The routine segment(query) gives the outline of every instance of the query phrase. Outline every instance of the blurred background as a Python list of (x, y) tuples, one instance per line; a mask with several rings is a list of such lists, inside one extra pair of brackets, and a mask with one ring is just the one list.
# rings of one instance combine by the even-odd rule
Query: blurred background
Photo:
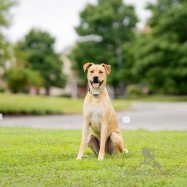
[[(36, 113), (38, 107), (30, 109), (26, 108), (27, 102), (36, 103), (41, 103), (38, 98), (42, 96), (61, 96), (75, 99), (84, 97), (87, 89), (86, 76), (83, 72), (82, 67), (84, 63), (89, 62), (110, 64), (113, 70), (108, 78), (108, 89), (112, 98), (128, 98), (141, 97), (153, 95), (170, 95), (186, 99), (187, 91), (187, 0), (128, 0), (124, 1), (120, 0), (81, 0), (77, 1), (69, 0), (31, 0), (0, 0), (0, 111), (8, 114), (15, 113)], [(58, 105), (59, 100), (54, 104), (52, 101), (48, 100), (50, 106), (54, 105)], [(46, 109), (46, 113), (50, 113), (50, 109)], [(53, 110), (59, 113), (58, 109)]]

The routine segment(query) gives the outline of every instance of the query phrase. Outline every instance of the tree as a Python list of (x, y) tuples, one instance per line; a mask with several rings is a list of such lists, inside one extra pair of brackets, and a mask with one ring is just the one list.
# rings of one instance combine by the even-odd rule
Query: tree
[(11, 7), (15, 5), (15, 1), (11, 0), (0, 0), (0, 66), (2, 66), (6, 60), (10, 57), (9, 51), (10, 45), (8, 41), (6, 39), (3, 32), (3, 29), (5, 29), (10, 25), (11, 17), (10, 13), (9, 12)]
[(25, 37), (21, 42), (20, 40), (19, 48), (25, 53), (27, 53), (27, 58), (25, 66), (26, 68), (39, 72), (43, 80), (43, 86), (44, 86), (46, 90), (46, 94), (49, 95), (50, 93), (50, 87), (54, 86), (55, 87), (63, 88), (65, 85), (66, 81), (65, 77), (62, 72), (62, 63), (60, 59), (58, 54), (54, 52), (53, 46), (55, 42), (55, 39), (49, 35), (49, 33), (34, 29), (32, 29)]
[(8, 12), (10, 8), (14, 5), (15, 5), (15, 1), (11, 0), (0, 0), (0, 28), (7, 27), (10, 25), (11, 16), (10, 15)]
[(157, 4), (149, 4), (148, 8), (152, 11), (153, 15), (149, 22), (151, 26), (152, 33), (144, 34), (138, 39), (136, 47), (134, 52), (136, 64), (134, 68), (137, 76), (139, 76), (139, 83), (145, 84), (150, 88), (152, 92), (156, 93), (179, 94), (187, 94), (187, 88), (186, 84), (187, 80), (187, 34), (187, 26), (186, 22), (187, 18), (187, 2), (180, 0), (158, 0)]
[(155, 3), (148, 3), (146, 7), (148, 9), (152, 12), (152, 16), (148, 21), (149, 25), (152, 27), (154, 27), (159, 23), (163, 16), (164, 15), (169, 11), (174, 8), (175, 10), (175, 8), (179, 8), (183, 6), (185, 3), (186, 5), (186, 0), (157, 0), (157, 2)]
[(27, 68), (21, 67), (17, 68), (15, 67), (6, 71), (5, 76), (6, 79), (8, 84), (9, 89), (14, 93), (22, 92), (24, 91), (28, 91), (29, 87), (31, 86), (40, 87), (42, 84), (42, 79), (39, 73), (36, 71), (31, 70)]
[[(81, 39), (76, 46), (72, 52), (71, 57), (74, 62), (74, 67), (78, 72), (81, 77), (84, 77), (84, 82), (86, 79), (82, 72), (82, 67), (85, 62), (92, 61), (98, 63), (104, 63), (112, 65), (112, 72), (109, 78), (108, 82), (115, 87), (120, 87), (121, 95), (123, 95), (125, 81), (124, 83), (123, 75), (124, 71), (123, 70), (126, 62), (124, 61), (122, 53), (122, 47), (124, 43), (132, 40), (134, 36), (133, 30), (137, 22), (137, 18), (134, 11), (134, 7), (129, 5), (125, 5), (122, 0), (98, 0), (97, 4), (88, 4), (85, 8), (80, 14), (81, 21), (80, 25), (76, 28), (76, 32), (77, 32)], [(120, 81), (120, 85), (118, 84)]]
[(28, 64), (27, 60), (29, 53), (20, 49), (23, 43), (19, 42), (14, 46), (13, 50), (14, 52), (14, 59), (15, 59), (12, 63), (11, 68), (5, 71), (5, 73), (4, 77), (6, 80), (8, 84), (9, 89), (14, 93), (23, 92), (27, 91), (28, 92), (30, 87), (34, 87), (39, 88), (42, 86), (43, 82), (43, 80), (40, 74), (37, 70), (33, 70), (26, 67), (27, 62)]

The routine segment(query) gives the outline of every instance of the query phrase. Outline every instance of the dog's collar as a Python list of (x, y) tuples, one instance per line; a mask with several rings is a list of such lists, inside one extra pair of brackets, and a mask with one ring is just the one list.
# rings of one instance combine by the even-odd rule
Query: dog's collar
[(90, 88), (87, 90), (91, 93), (93, 97), (98, 98), (102, 93), (104, 89), (102, 89), (102, 90), (97, 92), (97, 93), (92, 92)]

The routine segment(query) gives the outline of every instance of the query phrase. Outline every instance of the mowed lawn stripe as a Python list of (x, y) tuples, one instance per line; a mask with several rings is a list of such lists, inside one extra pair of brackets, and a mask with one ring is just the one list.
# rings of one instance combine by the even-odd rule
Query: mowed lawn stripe
[[(75, 99), (60, 97), (35, 96), (28, 95), (24, 94), (0, 94), (0, 113), (12, 115), (37, 115), (58, 114), (70, 114), (81, 113), (82, 111), (83, 101), (85, 100), (81, 99)], [(130, 108), (131, 104), (130, 103), (132, 102), (121, 99), (119, 100), (114, 100), (113, 103), (116, 110), (123, 110), (129, 108)]]
[[(187, 186), (186, 177), (187, 179), (187, 163), (186, 159), (187, 151), (186, 147), (187, 143), (187, 132), (172, 131), (154, 132), (141, 130), (133, 131), (123, 131), (123, 137), (129, 150), (129, 154), (125, 155), (114, 155), (112, 156), (106, 155), (104, 161), (98, 161), (94, 154), (86, 147), (84, 159), (80, 161), (75, 160), (77, 155), (81, 137), (81, 130), (49, 130), (14, 128), (0, 128), (0, 186)], [(154, 167), (150, 165), (141, 164), (146, 159), (142, 154), (142, 150), (145, 146), (149, 149), (155, 149), (154, 156), (154, 160), (160, 164), (160, 168)]]

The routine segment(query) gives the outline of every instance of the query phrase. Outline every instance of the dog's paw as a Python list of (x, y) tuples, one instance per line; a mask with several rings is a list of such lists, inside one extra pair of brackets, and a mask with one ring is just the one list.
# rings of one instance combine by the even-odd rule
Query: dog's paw
[(102, 161), (104, 158), (105, 157), (98, 157), (98, 160)]
[(76, 160), (82, 160), (82, 156), (77, 156)]
[(127, 154), (128, 152), (129, 151), (125, 148), (123, 151), (123, 153)]

